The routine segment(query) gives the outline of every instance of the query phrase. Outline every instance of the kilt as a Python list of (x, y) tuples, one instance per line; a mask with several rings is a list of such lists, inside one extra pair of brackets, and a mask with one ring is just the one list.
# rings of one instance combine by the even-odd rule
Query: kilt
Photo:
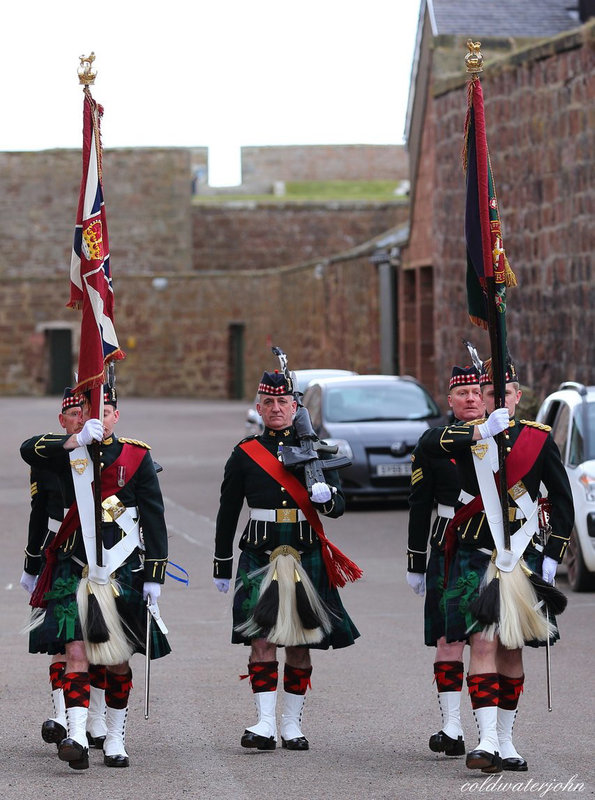
[(427, 646), (436, 646), (438, 641), (445, 633), (444, 609), (442, 600), (444, 592), (444, 551), (431, 546), (426, 575), (426, 593), (424, 605), (424, 641)]
[[(330, 586), (324, 564), (320, 547), (301, 552), (301, 564), (308, 575), (320, 597), (326, 606), (332, 623), (332, 628), (329, 634), (324, 637), (320, 643), (307, 646), (316, 649), (340, 648), (350, 646), (360, 634), (343, 606), (337, 588)], [(264, 572), (254, 578), (251, 573), (269, 564), (269, 554), (263, 551), (244, 549), (240, 555), (236, 577), (233, 607), (233, 616), (232, 643), (250, 645), (250, 641), (236, 631), (236, 627), (248, 620), (258, 600), (259, 591)]]
[[(480, 632), (484, 628), (473, 616), (469, 607), (479, 593), (483, 578), (491, 561), (491, 555), (480, 550), (463, 546), (459, 543), (458, 548), (449, 568), (448, 583), (442, 598), (440, 606), (444, 613), (445, 633), (448, 642), (467, 640), (471, 634)], [(524, 558), (528, 566), (540, 575), (542, 558), (541, 554), (530, 545), (525, 551)], [(555, 619), (549, 618), (556, 627), (556, 631), (549, 641), (552, 645), (559, 637)], [(531, 647), (545, 646), (545, 642), (530, 641), (524, 643)]]
[[(33, 631), (30, 640), (30, 652), (41, 652), (53, 655), (65, 652), (65, 645), (70, 642), (83, 640), (76, 598), (76, 593), (82, 574), (83, 566), (70, 558), (63, 558), (56, 563), (52, 577), (52, 588), (46, 595), (48, 603), (41, 626)], [(145, 654), (146, 613), (146, 605), (143, 599), (143, 591), (144, 576), (138, 557), (133, 555), (130, 560), (117, 569), (116, 578), (121, 594), (117, 601), (117, 608), (124, 625), (124, 629), (133, 647), (134, 652)], [(168, 654), (171, 650), (167, 639), (151, 619), (151, 659), (158, 659)], [(31, 651), (32, 637), (37, 650)]]

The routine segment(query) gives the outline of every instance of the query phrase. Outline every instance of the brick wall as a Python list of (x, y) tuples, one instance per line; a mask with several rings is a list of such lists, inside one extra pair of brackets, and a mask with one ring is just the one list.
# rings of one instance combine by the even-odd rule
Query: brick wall
[[(244, 397), (253, 397), (263, 369), (278, 367), (269, 347), (273, 344), (284, 346), (293, 369), (324, 366), (379, 372), (378, 293), (377, 273), (367, 254), (357, 254), (333, 259), (324, 264), (257, 272), (237, 271), (169, 274), (166, 285), (157, 291), (150, 274), (119, 275), (116, 292), (116, 317), (119, 342), (128, 357), (117, 365), (118, 386), (123, 395), (225, 398), (230, 381), (228, 357), (230, 324), (245, 324)], [(44, 394), (48, 353), (43, 331), (47, 325), (75, 326), (75, 351), (80, 316), (64, 307), (66, 287), (63, 278), (25, 281), (11, 277), (0, 297), (0, 364), (0, 394)]]
[(402, 180), (409, 177), (407, 153), (402, 145), (324, 145), (302, 146), (241, 147), (242, 171), (242, 182), (248, 184), (254, 181), (263, 182), (312, 180)]
[(194, 270), (215, 269), (233, 270), (244, 269), (256, 270), (303, 262), (330, 256), (335, 253), (349, 250), (388, 229), (406, 222), (408, 215), (408, 202), (395, 200), (389, 203), (292, 204), (200, 205), (193, 208), (193, 266)]
[[(105, 199), (107, 208), (112, 267), (118, 276), (130, 270), (153, 272), (189, 270), (191, 262), (191, 183), (190, 152), (185, 149), (130, 149), (105, 150), (103, 163)], [(22, 275), (33, 276), (47, 275), (48, 271), (68, 275), (81, 174), (81, 153), (74, 150), (54, 150), (41, 152), (0, 152), (0, 274), (4, 276)]]
[[(366, 243), (407, 218), (407, 206), (400, 201), (382, 204), (283, 204), (278, 207), (240, 207), (229, 205), (191, 205), (192, 171), (205, 155), (201, 150), (169, 149), (123, 149), (104, 152), (104, 174), (115, 296), (115, 315), (119, 341), (128, 358), (117, 365), (118, 385), (124, 394), (225, 397), (231, 384), (228, 357), (231, 324), (244, 324), (244, 396), (251, 398), (264, 367), (275, 367), (269, 344), (280, 343), (290, 355), (292, 367), (327, 366), (379, 371), (377, 273), (368, 259), (375, 245)], [(44, 394), (47, 390), (50, 352), (47, 331), (68, 327), (73, 333), (72, 371), (76, 370), (80, 314), (67, 309), (69, 265), (81, 170), (81, 152), (59, 150), (39, 153), (0, 153), (0, 276), (4, 284), (0, 299), (0, 394)]]
[[(594, 197), (592, 188), (595, 145), (593, 43), (595, 27), (592, 23), (575, 32), (513, 55), (486, 69), (482, 77), (489, 146), (501, 213), (505, 247), (520, 286), (509, 290), (507, 314), (509, 347), (523, 380), (542, 397), (564, 379), (595, 383), (595, 292), (592, 271)], [(432, 125), (436, 145), (429, 141), (420, 161), (432, 164), (433, 178), (421, 180), (416, 189), (411, 245), (404, 258), (405, 267), (415, 268), (428, 261), (427, 221), (418, 217), (417, 206), (432, 209), (431, 264), (434, 276), (434, 348), (436, 359), (434, 390), (443, 394), (451, 364), (465, 360), (461, 337), (473, 340), (484, 356), (489, 348), (486, 334), (469, 323), (466, 315), (464, 219), (465, 184), (461, 166), (462, 131), (466, 106), (466, 88), (461, 80), (434, 86)], [(410, 351), (402, 351), (402, 369), (418, 373), (422, 367), (419, 354), (412, 362)], [(416, 222), (422, 235), (415, 234)]]

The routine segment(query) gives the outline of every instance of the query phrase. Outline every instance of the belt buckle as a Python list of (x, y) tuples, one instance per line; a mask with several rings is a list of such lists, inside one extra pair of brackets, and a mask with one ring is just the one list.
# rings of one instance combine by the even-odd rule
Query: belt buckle
[(114, 522), (126, 509), (122, 502), (120, 501), (116, 495), (112, 495), (103, 500), (102, 505), (102, 521), (108, 523)]
[(297, 523), (297, 509), (293, 508), (283, 508), (281, 509), (275, 509), (275, 519), (276, 523)]

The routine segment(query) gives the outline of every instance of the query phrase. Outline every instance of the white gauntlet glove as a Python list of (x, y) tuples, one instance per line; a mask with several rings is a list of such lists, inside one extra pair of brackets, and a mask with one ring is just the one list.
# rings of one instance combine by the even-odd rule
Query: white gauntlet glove
[(331, 499), (332, 495), (330, 487), (325, 483), (319, 482), (313, 484), (311, 490), (311, 501), (317, 503), (322, 504), (326, 503)]
[(407, 582), (416, 594), (423, 596), (425, 593), (425, 573), (416, 573), (407, 571), (406, 576)]
[(226, 593), (228, 592), (230, 584), (230, 579), (213, 578), (214, 585), (215, 585), (219, 592)]
[(22, 588), (30, 594), (32, 594), (38, 579), (38, 576), (29, 574), (24, 570), (20, 579), (20, 584)]
[(97, 419), (89, 419), (84, 425), (81, 431), (76, 436), (76, 440), (79, 446), (85, 446), (89, 445), (94, 441), (102, 441), (103, 437), (104, 429), (102, 422)]
[(542, 577), (544, 581), (553, 585), (558, 565), (558, 562), (550, 557), (544, 556), (543, 560), (542, 569)]
[(161, 592), (161, 585), (157, 583), (153, 582), (145, 582), (143, 585), (143, 600), (146, 602), (149, 595), (150, 595), (152, 602), (156, 603), (160, 596)]
[(478, 428), (481, 438), (484, 439), (495, 436), (509, 427), (509, 414), (507, 408), (501, 408), (493, 411), (489, 416), (486, 421), (478, 426)]

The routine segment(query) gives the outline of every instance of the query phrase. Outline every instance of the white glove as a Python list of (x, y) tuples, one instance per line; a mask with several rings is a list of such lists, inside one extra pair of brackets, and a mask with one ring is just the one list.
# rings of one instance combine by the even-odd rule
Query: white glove
[(102, 422), (98, 419), (89, 419), (84, 425), (81, 431), (76, 436), (76, 440), (79, 446), (84, 446), (89, 445), (94, 441), (102, 441), (104, 430)]
[(543, 560), (542, 569), (542, 576), (543, 580), (550, 584), (553, 584), (558, 566), (558, 562), (550, 557), (544, 556)]
[(316, 503), (323, 504), (327, 502), (331, 499), (332, 495), (331, 490), (326, 483), (319, 482), (313, 484), (311, 490), (311, 500)]
[(507, 408), (501, 408), (493, 411), (489, 416), (486, 421), (478, 426), (479, 433), (482, 439), (493, 437), (509, 427), (509, 414)]
[(20, 579), (20, 585), (30, 594), (32, 594), (38, 579), (38, 576), (29, 574), (24, 570)]
[(425, 593), (425, 573), (416, 573), (407, 571), (406, 576), (407, 582), (416, 594), (423, 596)]
[(146, 603), (149, 594), (154, 604), (159, 599), (161, 592), (161, 585), (157, 583), (151, 582), (145, 582), (143, 585), (143, 598)]
[(213, 578), (214, 585), (215, 585), (219, 592), (226, 593), (228, 592), (230, 584), (230, 579)]

